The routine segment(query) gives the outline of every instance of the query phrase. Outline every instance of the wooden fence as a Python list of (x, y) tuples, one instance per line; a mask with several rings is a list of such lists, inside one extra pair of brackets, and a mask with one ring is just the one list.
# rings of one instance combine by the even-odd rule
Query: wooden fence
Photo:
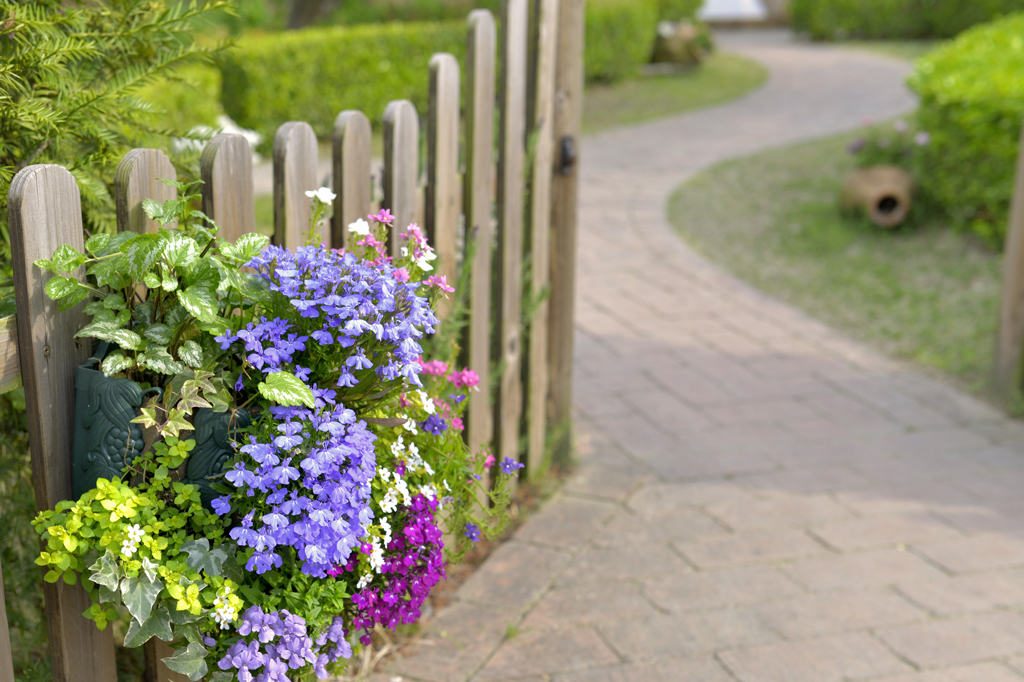
[[(453, 281), (461, 265), (460, 245), (474, 244), (464, 356), (481, 377), (481, 390), (470, 397), (466, 437), (474, 450), (490, 443), (497, 457), (525, 458), (528, 474), (535, 474), (543, 463), (553, 420), (563, 434), (571, 399), (572, 314), (575, 220), (574, 138), (578, 134), (582, 75), (582, 0), (505, 0), (500, 45), (495, 18), (485, 9), (469, 14), (465, 79), (454, 56), (438, 53), (429, 62), (430, 104), (426, 120), (426, 159), (420, 164), (420, 119), (410, 101), (393, 101), (384, 112), (383, 204), (397, 217), (393, 236), (411, 222), (421, 221), (438, 254), (437, 271)], [(76, 367), (92, 353), (88, 345), (73, 339), (86, 320), (80, 306), (62, 314), (44, 295), (45, 275), (31, 264), (65, 243), (83, 249), (80, 193), (71, 173), (57, 165), (35, 165), (22, 169), (12, 181), (8, 202), (18, 315), (0, 320), (0, 393), (25, 384), (36, 507), (44, 510), (69, 497)], [(89, 599), (81, 586), (44, 583), (53, 677), (57, 682), (112, 682), (116, 677), (113, 637), (82, 617)], [(274, 241), (289, 248), (299, 245), (310, 220), (310, 202), (303, 192), (318, 187), (316, 135), (306, 122), (287, 122), (278, 129), (273, 146)], [(201, 161), (203, 210), (216, 221), (228, 240), (255, 230), (251, 149), (244, 137), (222, 133), (206, 144)], [(349, 223), (372, 212), (371, 126), (367, 115), (355, 109), (339, 113), (333, 130), (332, 189), (337, 195), (333, 217), (321, 238), (335, 248), (344, 247)], [(171, 161), (159, 150), (137, 148), (124, 156), (115, 174), (117, 229), (144, 232), (158, 228), (141, 210), (142, 199), (168, 200), (177, 190), (158, 181), (177, 177)], [(14, 681), (6, 612), (0, 608), (0, 682)], [(153, 640), (147, 653), (148, 680), (185, 679), (156, 663), (167, 645)], [(533, 303), (529, 320), (522, 320), (524, 296)], [(491, 368), (498, 368), (495, 387), (491, 385)], [(524, 295), (524, 269), (530, 273)]]

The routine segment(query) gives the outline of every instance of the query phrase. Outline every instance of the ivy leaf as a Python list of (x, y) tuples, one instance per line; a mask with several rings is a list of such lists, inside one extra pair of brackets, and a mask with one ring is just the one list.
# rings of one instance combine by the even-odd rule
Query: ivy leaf
[(159, 565), (154, 562), (147, 557), (144, 557), (142, 561), (142, 571), (150, 582), (156, 582), (158, 575), (158, 571)]
[(166, 666), (173, 671), (186, 675), (190, 681), (196, 682), (206, 675), (208, 669), (205, 659), (209, 652), (203, 645), (197, 642), (190, 642), (185, 650), (179, 649), (173, 657), (162, 659)]
[(73, 273), (85, 263), (85, 255), (69, 245), (65, 244), (59, 247), (52, 259), (52, 269), (58, 272)]
[(230, 556), (223, 564), (222, 569), (223, 576), (239, 585), (245, 582), (245, 574), (241, 565), (236, 560), (234, 556)]
[(45, 292), (51, 300), (58, 300), (70, 294), (79, 287), (79, 281), (74, 278), (66, 277), (59, 275), (55, 275), (49, 279), (45, 286)]
[(199, 395), (199, 389), (194, 385), (189, 385), (193, 382), (187, 382), (182, 390), (181, 397), (176, 406), (186, 414), (192, 414), (193, 410), (200, 408), (212, 408), (212, 404)]
[(221, 413), (225, 412), (230, 408), (231, 402), (231, 396), (225, 387), (219, 391), (214, 393), (206, 393), (205, 398), (209, 401), (211, 409), (216, 413)]
[(178, 357), (188, 366), (194, 368), (199, 368), (202, 364), (203, 354), (201, 346), (195, 340), (187, 340), (178, 350)]
[(180, 550), (189, 554), (187, 561), (190, 568), (196, 571), (203, 571), (210, 576), (221, 576), (223, 572), (223, 567), (225, 563), (232, 555), (224, 544), (211, 549), (207, 537), (182, 543)]
[(268, 399), (285, 406), (295, 406), (304, 405), (312, 410), (315, 406), (312, 390), (300, 380), (291, 373), (286, 371), (278, 371), (268, 375), (265, 382), (260, 382), (258, 386), (259, 392)]
[(211, 322), (217, 319), (217, 299), (213, 289), (199, 285), (193, 285), (178, 294), (178, 300), (194, 317), (205, 322)]
[(177, 625), (185, 625), (193, 623), (198, 620), (201, 616), (197, 616), (186, 610), (181, 610), (175, 609), (171, 612), (170, 616), (172, 624)]
[(159, 248), (161, 240), (157, 233), (146, 233), (134, 237), (124, 244), (121, 250), (125, 257), (129, 276), (136, 281), (141, 281), (146, 273), (151, 270), (160, 254)]
[(151, 325), (142, 332), (143, 336), (150, 341), (160, 346), (169, 346), (173, 337), (173, 329), (165, 324), (156, 323)]
[(140, 623), (144, 623), (150, 616), (157, 597), (164, 588), (164, 584), (161, 580), (150, 581), (144, 573), (141, 577), (126, 577), (121, 583), (120, 587), (123, 601), (131, 616)]
[(90, 578), (93, 583), (105, 587), (110, 590), (117, 590), (120, 579), (120, 574), (117, 565), (116, 559), (112, 551), (108, 549), (89, 569), (91, 573)]
[(131, 621), (124, 640), (124, 646), (134, 648), (144, 644), (155, 636), (164, 641), (171, 641), (173, 636), (169, 611), (164, 607), (159, 607), (141, 624), (134, 617)]
[(174, 408), (170, 410), (167, 423), (162, 426), (161, 431), (163, 435), (170, 435), (177, 438), (182, 431), (194, 430), (194, 426), (186, 420), (186, 413), (182, 410)]
[(136, 361), (132, 358), (126, 357), (120, 352), (114, 352), (107, 356), (102, 363), (102, 370), (105, 376), (109, 377), (124, 371), (130, 369), (136, 365)]
[(130, 423), (136, 423), (141, 424), (145, 428), (157, 427), (159, 424), (156, 417), (156, 407), (144, 407), (140, 409), (140, 415), (132, 419)]

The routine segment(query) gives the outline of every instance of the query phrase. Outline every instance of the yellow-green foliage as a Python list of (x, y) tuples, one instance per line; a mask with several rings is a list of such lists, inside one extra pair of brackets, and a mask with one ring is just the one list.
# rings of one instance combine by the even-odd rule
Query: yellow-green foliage
[(140, 89), (137, 95), (142, 99), (149, 102), (161, 112), (157, 117), (158, 124), (179, 133), (188, 131), (197, 126), (203, 125), (212, 127), (224, 112), (220, 102), (221, 94), (221, 73), (216, 67), (202, 64), (194, 64), (177, 69), (171, 77), (162, 78)]
[(925, 150), (923, 186), (948, 211), (958, 224), (968, 226), (994, 246), (1002, 246), (1010, 203), (1024, 101), (1024, 12), (990, 24), (976, 27), (919, 60), (909, 83), (920, 96), (919, 127), (931, 134), (931, 142)]
[(375, 122), (380, 122), (387, 102), (397, 99), (410, 99), (421, 113), (428, 105), (429, 59), (435, 52), (450, 52), (463, 62), (468, 28), (463, 20), (454, 22), (370, 24), (350, 27), (311, 28), (283, 33), (254, 35), (241, 39), (221, 65), (224, 80), (223, 101), (227, 113), (242, 126), (255, 129), (271, 141), (278, 125), (291, 120), (307, 120), (320, 137), (329, 135), (336, 115), (344, 109), (361, 109)]
[(652, 0), (588, 0), (586, 8), (585, 74), (588, 82), (612, 82), (636, 76), (650, 59), (659, 19), (659, 4)]
[(885, 39), (949, 38), (978, 23), (988, 21), (1005, 13), (1024, 9), (1024, 0), (792, 0), (791, 11), (793, 26), (796, 30), (808, 32), (812, 38), (822, 40), (850, 38)]

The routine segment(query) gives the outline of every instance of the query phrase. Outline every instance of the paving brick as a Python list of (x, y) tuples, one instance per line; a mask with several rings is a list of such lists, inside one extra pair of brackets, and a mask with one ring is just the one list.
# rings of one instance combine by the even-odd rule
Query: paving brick
[(962, 538), (962, 534), (955, 529), (935, 518), (924, 514), (916, 515), (900, 515), (878, 516), (817, 525), (811, 527), (811, 532), (831, 546), (841, 550), (854, 550), (903, 545)]
[(573, 474), (564, 484), (564, 490), (568, 492), (604, 498), (613, 501), (623, 501), (642, 483), (650, 479), (650, 475), (642, 471), (638, 471), (634, 464), (633, 471), (625, 471), (620, 469), (595, 465), (583, 468)]
[(847, 491), (866, 488), (872, 485), (873, 481), (859, 472), (854, 471), (844, 464), (812, 466), (804, 465), (798, 469), (790, 468), (769, 473), (746, 476), (735, 479), (736, 483), (753, 496), (759, 499), (770, 499), (774, 497), (789, 497), (795, 494), (810, 495), (828, 493), (835, 490), (843, 490)]
[(442, 610), (437, 617), (423, 624), (423, 634), (412, 643), (410, 651), (387, 666), (388, 674), (438, 682), (459, 679), (465, 679), (480, 667), (504, 638), (505, 624), (496, 615), (493, 609), (464, 603), (455, 603)]
[(717, 504), (707, 505), (707, 511), (728, 526), (737, 530), (789, 526), (805, 526), (826, 521), (850, 519), (854, 516), (845, 508), (829, 497), (822, 495), (779, 494), (768, 500), (751, 500), (733, 499)]
[(907, 659), (922, 667), (927, 668), (967, 663), (993, 658), (1010, 656), (1024, 652), (1024, 619), (1020, 615), (1008, 613), (996, 613), (961, 617), (945, 620), (881, 630), (876, 633), (878, 637)]
[(751, 495), (736, 483), (724, 481), (701, 481), (692, 483), (658, 484), (645, 486), (630, 498), (628, 506), (642, 517), (660, 517), (668, 513), (673, 513), (732, 500), (752, 501)]
[(912, 601), (930, 611), (943, 616), (1024, 606), (1024, 576), (1019, 572), (988, 572), (953, 577), (937, 576), (926, 579), (918, 579), (897, 583), (897, 589)]
[(596, 532), (616, 511), (616, 507), (609, 503), (565, 496), (561, 496), (546, 505), (524, 523), (516, 533), (516, 539), (567, 548), (583, 543)]
[(801, 530), (793, 529), (743, 532), (709, 539), (702, 542), (674, 543), (676, 548), (689, 560), (701, 568), (715, 568), (755, 563), (766, 563), (795, 558), (826, 554), (827, 550)]
[(866, 679), (908, 671), (910, 667), (893, 655), (882, 645), (865, 634), (849, 634), (797, 642), (783, 642), (763, 646), (731, 650), (719, 653), (718, 658), (740, 682), (841, 682)]
[(877, 682), (1020, 682), (1024, 678), (1012, 672), (1005, 666), (994, 663), (982, 663), (980, 664), (938, 670), (924, 671), (891, 677), (880, 678)]
[(580, 672), (556, 676), (553, 682), (734, 682), (733, 678), (726, 672), (717, 661), (709, 657), (666, 660), (650, 663), (639, 663), (592, 669)]
[(619, 654), (630, 660), (641, 660), (658, 658), (688, 656), (715, 651), (721, 648), (763, 643), (777, 640), (778, 636), (747, 610), (735, 608), (692, 613), (673, 616), (659, 616), (635, 622), (619, 622), (601, 625), (599, 629)]
[(994, 532), (969, 537), (918, 545), (917, 550), (950, 571), (957, 573), (985, 570), (1013, 566), (1024, 566), (1024, 538), (1020, 533)]
[(557, 585), (562, 586), (580, 584), (591, 582), (610, 582), (647, 579), (657, 577), (672, 576), (693, 572), (690, 566), (665, 544), (646, 544), (642, 550), (642, 561), (635, 560), (630, 549), (618, 543), (608, 547), (587, 547), (580, 550), (558, 578)]
[(782, 567), (784, 571), (809, 590), (816, 591), (839, 589), (852, 589), (893, 584), (902, 581), (910, 581), (941, 576), (941, 572), (910, 552), (888, 549), (883, 549), (835, 556), (797, 561)]
[(800, 595), (803, 591), (773, 566), (751, 566), (674, 576), (643, 581), (644, 593), (658, 606), (672, 612), (679, 612), (707, 608), (750, 604)]
[(648, 516), (642, 517), (626, 512), (620, 512), (609, 521), (591, 540), (592, 544), (599, 547), (621, 547), (625, 545), (645, 545), (666, 543), (674, 540), (683, 541), (725, 535), (728, 531), (720, 524), (699, 510), (686, 510), (674, 513), (668, 512), (659, 516)]
[(631, 621), (653, 617), (659, 614), (633, 585), (621, 583), (588, 581), (552, 590), (545, 594), (544, 599), (530, 611), (522, 623), (524, 629), (551, 629), (576, 625), (590, 625), (618, 621)]
[(795, 639), (863, 630), (885, 626), (904, 624), (924, 620), (928, 615), (887, 589), (878, 589), (870, 591), (832, 592), (803, 596), (766, 603), (752, 609), (767, 623), (787, 637)]
[(619, 659), (607, 646), (594, 630), (587, 628), (573, 628), (563, 630), (522, 633), (503, 643), (494, 655), (473, 679), (480, 682), (495, 682), (502, 680), (576, 671), (598, 666), (619, 663)]
[(517, 613), (525, 608), (538, 597), (570, 560), (570, 555), (561, 551), (543, 548), (515, 541), (510, 541), (497, 549), (474, 573), (459, 590), (460, 599)]

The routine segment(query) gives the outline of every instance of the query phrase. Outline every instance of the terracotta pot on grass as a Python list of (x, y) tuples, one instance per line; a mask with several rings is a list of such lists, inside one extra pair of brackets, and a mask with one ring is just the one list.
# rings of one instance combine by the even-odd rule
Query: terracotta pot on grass
[(841, 193), (841, 207), (848, 210), (862, 210), (875, 225), (884, 228), (892, 228), (901, 224), (906, 218), (912, 205), (912, 196), (915, 189), (914, 177), (898, 166), (880, 165), (862, 168), (849, 173), (844, 181)]

